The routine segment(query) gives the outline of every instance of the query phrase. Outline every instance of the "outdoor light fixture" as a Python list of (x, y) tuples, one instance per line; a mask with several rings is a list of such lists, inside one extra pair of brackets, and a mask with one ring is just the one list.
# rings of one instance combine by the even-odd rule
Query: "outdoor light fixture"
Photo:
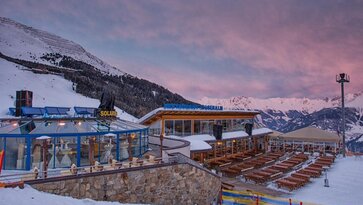
[(132, 133), (131, 136), (132, 139), (134, 139), (136, 135), (134, 134), (136, 133)]
[(340, 73), (340, 74), (336, 76), (336, 82), (337, 82), (341, 84), (341, 100), (342, 118), (342, 126), (343, 144), (343, 157), (345, 157), (345, 144), (346, 146), (345, 139), (345, 116), (344, 99), (344, 83), (348, 83), (350, 82), (350, 78), (347, 74), (343, 73)]
[(63, 122), (59, 122), (58, 124), (59, 126), (63, 126), (67, 123)]
[(17, 123), (16, 123), (11, 124), (15, 127), (19, 124)]

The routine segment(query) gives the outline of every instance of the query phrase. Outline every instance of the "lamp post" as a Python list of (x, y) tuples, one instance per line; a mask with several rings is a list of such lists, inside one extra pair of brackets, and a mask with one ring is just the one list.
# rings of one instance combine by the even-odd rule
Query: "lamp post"
[(47, 170), (48, 162), (47, 158), (48, 146), (48, 140), (52, 138), (48, 136), (42, 136), (35, 139), (40, 140), (44, 141), (43, 142), (43, 146), (42, 144), (43, 150), (42, 154), (43, 156), (43, 178), (47, 178)]
[(344, 98), (344, 83), (349, 83), (350, 81), (350, 79), (348, 75), (344, 73), (340, 73), (340, 74), (336, 76), (336, 82), (340, 83), (341, 85), (341, 100), (342, 118), (342, 125), (343, 143), (343, 157), (347, 156), (346, 155), (345, 150), (345, 115)]
[(329, 183), (327, 173), (328, 167), (324, 166), (323, 168), (325, 173), (324, 186), (325, 187), (329, 187)]

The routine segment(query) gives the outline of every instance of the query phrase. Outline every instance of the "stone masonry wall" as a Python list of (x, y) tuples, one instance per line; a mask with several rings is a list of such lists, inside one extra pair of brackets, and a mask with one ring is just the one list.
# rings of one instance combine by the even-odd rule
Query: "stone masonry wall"
[(221, 186), (220, 178), (187, 164), (178, 164), (175, 165), (149, 169), (95, 176), (91, 176), (73, 179), (35, 184), (32, 185), (34, 188), (45, 192), (77, 198), (88, 198), (96, 200), (115, 201), (126, 203), (138, 203), (161, 204), (171, 205), (172, 204), (195, 204), (206, 205), (210, 204), (217, 195)]

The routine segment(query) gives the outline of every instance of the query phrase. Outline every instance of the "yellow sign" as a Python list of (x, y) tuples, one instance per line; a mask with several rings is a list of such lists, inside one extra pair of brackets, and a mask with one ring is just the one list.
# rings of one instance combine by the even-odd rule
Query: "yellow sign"
[(117, 117), (117, 112), (115, 111), (102, 111), (101, 109), (100, 113), (100, 117)]

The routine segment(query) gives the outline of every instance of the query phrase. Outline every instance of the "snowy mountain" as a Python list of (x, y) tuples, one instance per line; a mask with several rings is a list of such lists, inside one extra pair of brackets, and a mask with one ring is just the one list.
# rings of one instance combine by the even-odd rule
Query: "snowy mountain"
[[(130, 114), (139, 118), (153, 109), (163, 106), (164, 103), (193, 103), (161, 86), (143, 79), (132, 76), (113, 67), (89, 53), (81, 46), (73, 42), (53, 34), (43, 31), (21, 24), (10, 19), (0, 17), (0, 59), (13, 63), (11, 67), (15, 64), (22, 68), (37, 74), (51, 74), (67, 80), (74, 86), (75, 92), (94, 99), (99, 99), (103, 91), (107, 89), (116, 95), (115, 105), (119, 108)], [(28, 74), (29, 79), (25, 81), (14, 81), (20, 83), (13, 88), (24, 87), (35, 83), (37, 76)], [(52, 90), (50, 88), (49, 93), (45, 92), (41, 94), (47, 99), (51, 99), (45, 95), (51, 95)], [(61, 101), (53, 101), (59, 103), (53, 105), (67, 106)], [(2, 74), (7, 69), (12, 69), (7, 67), (0, 67)], [(14, 89), (5, 84), (3, 89)], [(42, 90), (34, 89), (33, 91), (35, 95)], [(13, 94), (7, 93), (3, 93), (7, 96)], [(45, 104), (53, 103), (51, 100)], [(41, 88), (40, 84), (35, 88)], [(74, 102), (71, 106), (77, 105)], [(46, 89), (48, 85), (44, 85)]]
[[(341, 121), (340, 97), (320, 99), (296, 98), (277, 98), (261, 99), (249, 97), (234, 97), (227, 99), (205, 98), (207, 97), (201, 99), (198, 103), (224, 106), (225, 108), (236, 109), (258, 109), (262, 114), (257, 118), (258, 122), (272, 129), (284, 132), (289, 132), (301, 128), (312, 125), (335, 132), (340, 129)], [(346, 98), (347, 130), (347, 136), (351, 139), (355, 139), (363, 133), (363, 92), (353, 94), (347, 94)]]
[[(126, 74), (89, 53), (79, 45), (73, 42), (60, 37), (56, 35), (21, 24), (7, 18), (0, 17), (0, 44), (1, 52), (5, 55), (14, 58), (51, 65), (55, 65), (56, 61), (52, 63), (43, 58), (46, 54), (59, 53), (65, 56), (68, 56), (76, 60), (84, 62), (94, 67), (107, 74), (121, 75)], [(55, 59), (59, 61), (61, 59)]]

